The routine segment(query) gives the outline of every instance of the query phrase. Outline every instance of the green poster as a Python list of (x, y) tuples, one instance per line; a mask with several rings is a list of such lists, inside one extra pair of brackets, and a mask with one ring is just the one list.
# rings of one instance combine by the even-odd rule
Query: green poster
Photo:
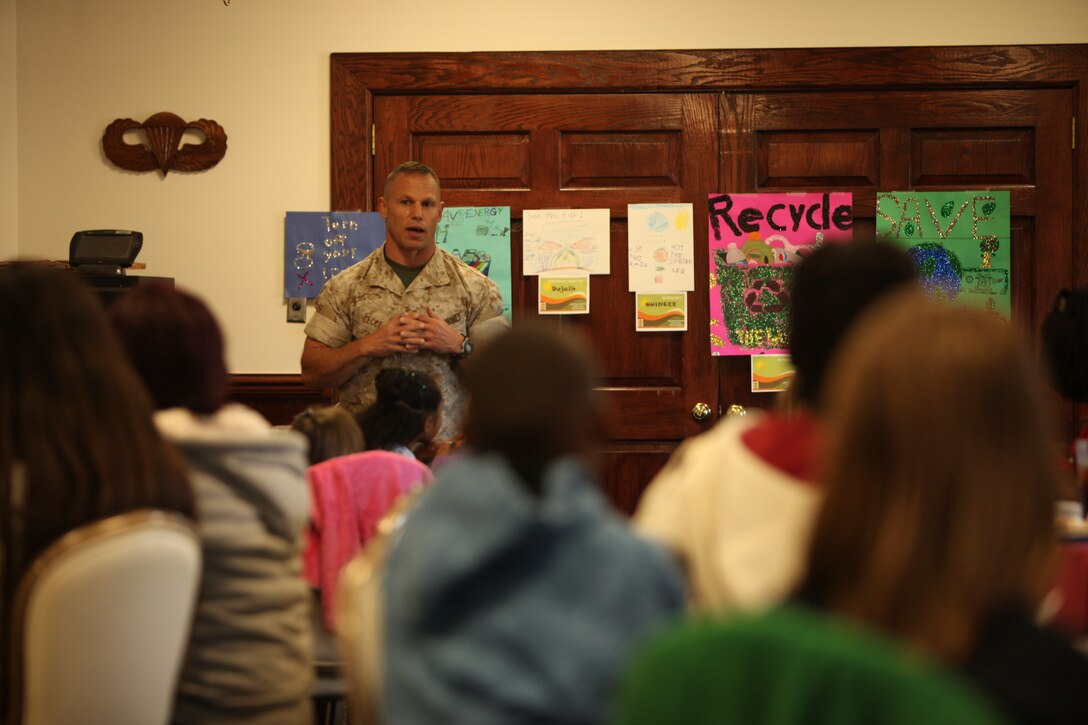
[(437, 245), (479, 271), (496, 283), (503, 297), (503, 315), (511, 321), (512, 288), (510, 207), (506, 206), (485, 207), (446, 207), (436, 228), (436, 239)]
[(877, 239), (889, 241), (906, 249), (918, 268), (923, 287), (933, 296), (957, 305), (991, 310), (1011, 320), (1010, 276), (1011, 272), (1010, 198), (1008, 191), (904, 191), (877, 193), (876, 230)]

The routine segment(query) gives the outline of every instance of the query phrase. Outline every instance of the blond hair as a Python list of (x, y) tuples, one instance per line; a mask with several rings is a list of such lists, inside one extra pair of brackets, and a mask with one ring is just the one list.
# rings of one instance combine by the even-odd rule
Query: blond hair
[(430, 167), (418, 161), (407, 161), (400, 164), (391, 171), (386, 177), (383, 188), (383, 196), (388, 197), (390, 193), (390, 189), (395, 179), (399, 176), (403, 174), (426, 175), (432, 178), (440, 188), (441, 184), (440, 180), (436, 172)]
[(311, 406), (295, 417), (291, 425), (291, 429), (301, 433), (309, 440), (309, 464), (313, 465), (335, 457), (361, 452), (365, 447), (364, 436), (354, 416), (346, 410), (338, 406)]
[(970, 653), (985, 617), (1007, 606), (1033, 611), (1050, 586), (1054, 553), (1053, 512), (1055, 477), (1044, 391), (1028, 348), (1008, 323), (988, 313), (930, 303), (916, 293), (899, 294), (869, 312), (839, 352), (828, 397), (829, 438), (824, 477), (829, 492), (813, 533), (807, 589), (834, 610), (895, 634), (923, 650), (950, 661), (961, 661)]

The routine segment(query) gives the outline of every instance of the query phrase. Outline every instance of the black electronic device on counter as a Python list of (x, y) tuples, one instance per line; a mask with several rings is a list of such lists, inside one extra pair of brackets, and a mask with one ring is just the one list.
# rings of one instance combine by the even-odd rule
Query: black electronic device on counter
[(125, 269), (131, 267), (142, 247), (143, 237), (142, 232), (123, 230), (86, 230), (76, 232), (71, 239), (69, 250), (69, 264), (82, 273), (97, 275), (123, 275)]
[(132, 266), (142, 247), (143, 237), (142, 232), (123, 230), (86, 230), (76, 232), (71, 239), (69, 251), (69, 266), (78, 271), (106, 307), (127, 290), (138, 285), (156, 283), (174, 285), (173, 277), (156, 277), (144, 275), (127, 275), (124, 271)]

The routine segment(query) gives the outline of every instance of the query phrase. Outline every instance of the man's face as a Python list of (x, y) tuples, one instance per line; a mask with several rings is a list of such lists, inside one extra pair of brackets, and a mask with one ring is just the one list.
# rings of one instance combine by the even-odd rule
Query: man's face
[(413, 265), (426, 262), (433, 254), (437, 224), (441, 216), (443, 205), (440, 199), (440, 189), (436, 180), (428, 174), (401, 173), (391, 182), (386, 196), (379, 198), (378, 207), (380, 213), (386, 222), (387, 253), (393, 260), (403, 264)]

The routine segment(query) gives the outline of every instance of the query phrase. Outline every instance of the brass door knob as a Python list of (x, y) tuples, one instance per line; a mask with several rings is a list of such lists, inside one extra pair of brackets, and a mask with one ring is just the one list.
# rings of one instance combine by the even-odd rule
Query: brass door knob
[(737, 404), (732, 404), (727, 410), (726, 415), (727, 417), (732, 416), (745, 416), (747, 413), (746, 409), (744, 406)]
[(691, 412), (693, 419), (700, 422), (708, 419), (712, 413), (712, 409), (706, 402), (699, 402), (693, 407)]

